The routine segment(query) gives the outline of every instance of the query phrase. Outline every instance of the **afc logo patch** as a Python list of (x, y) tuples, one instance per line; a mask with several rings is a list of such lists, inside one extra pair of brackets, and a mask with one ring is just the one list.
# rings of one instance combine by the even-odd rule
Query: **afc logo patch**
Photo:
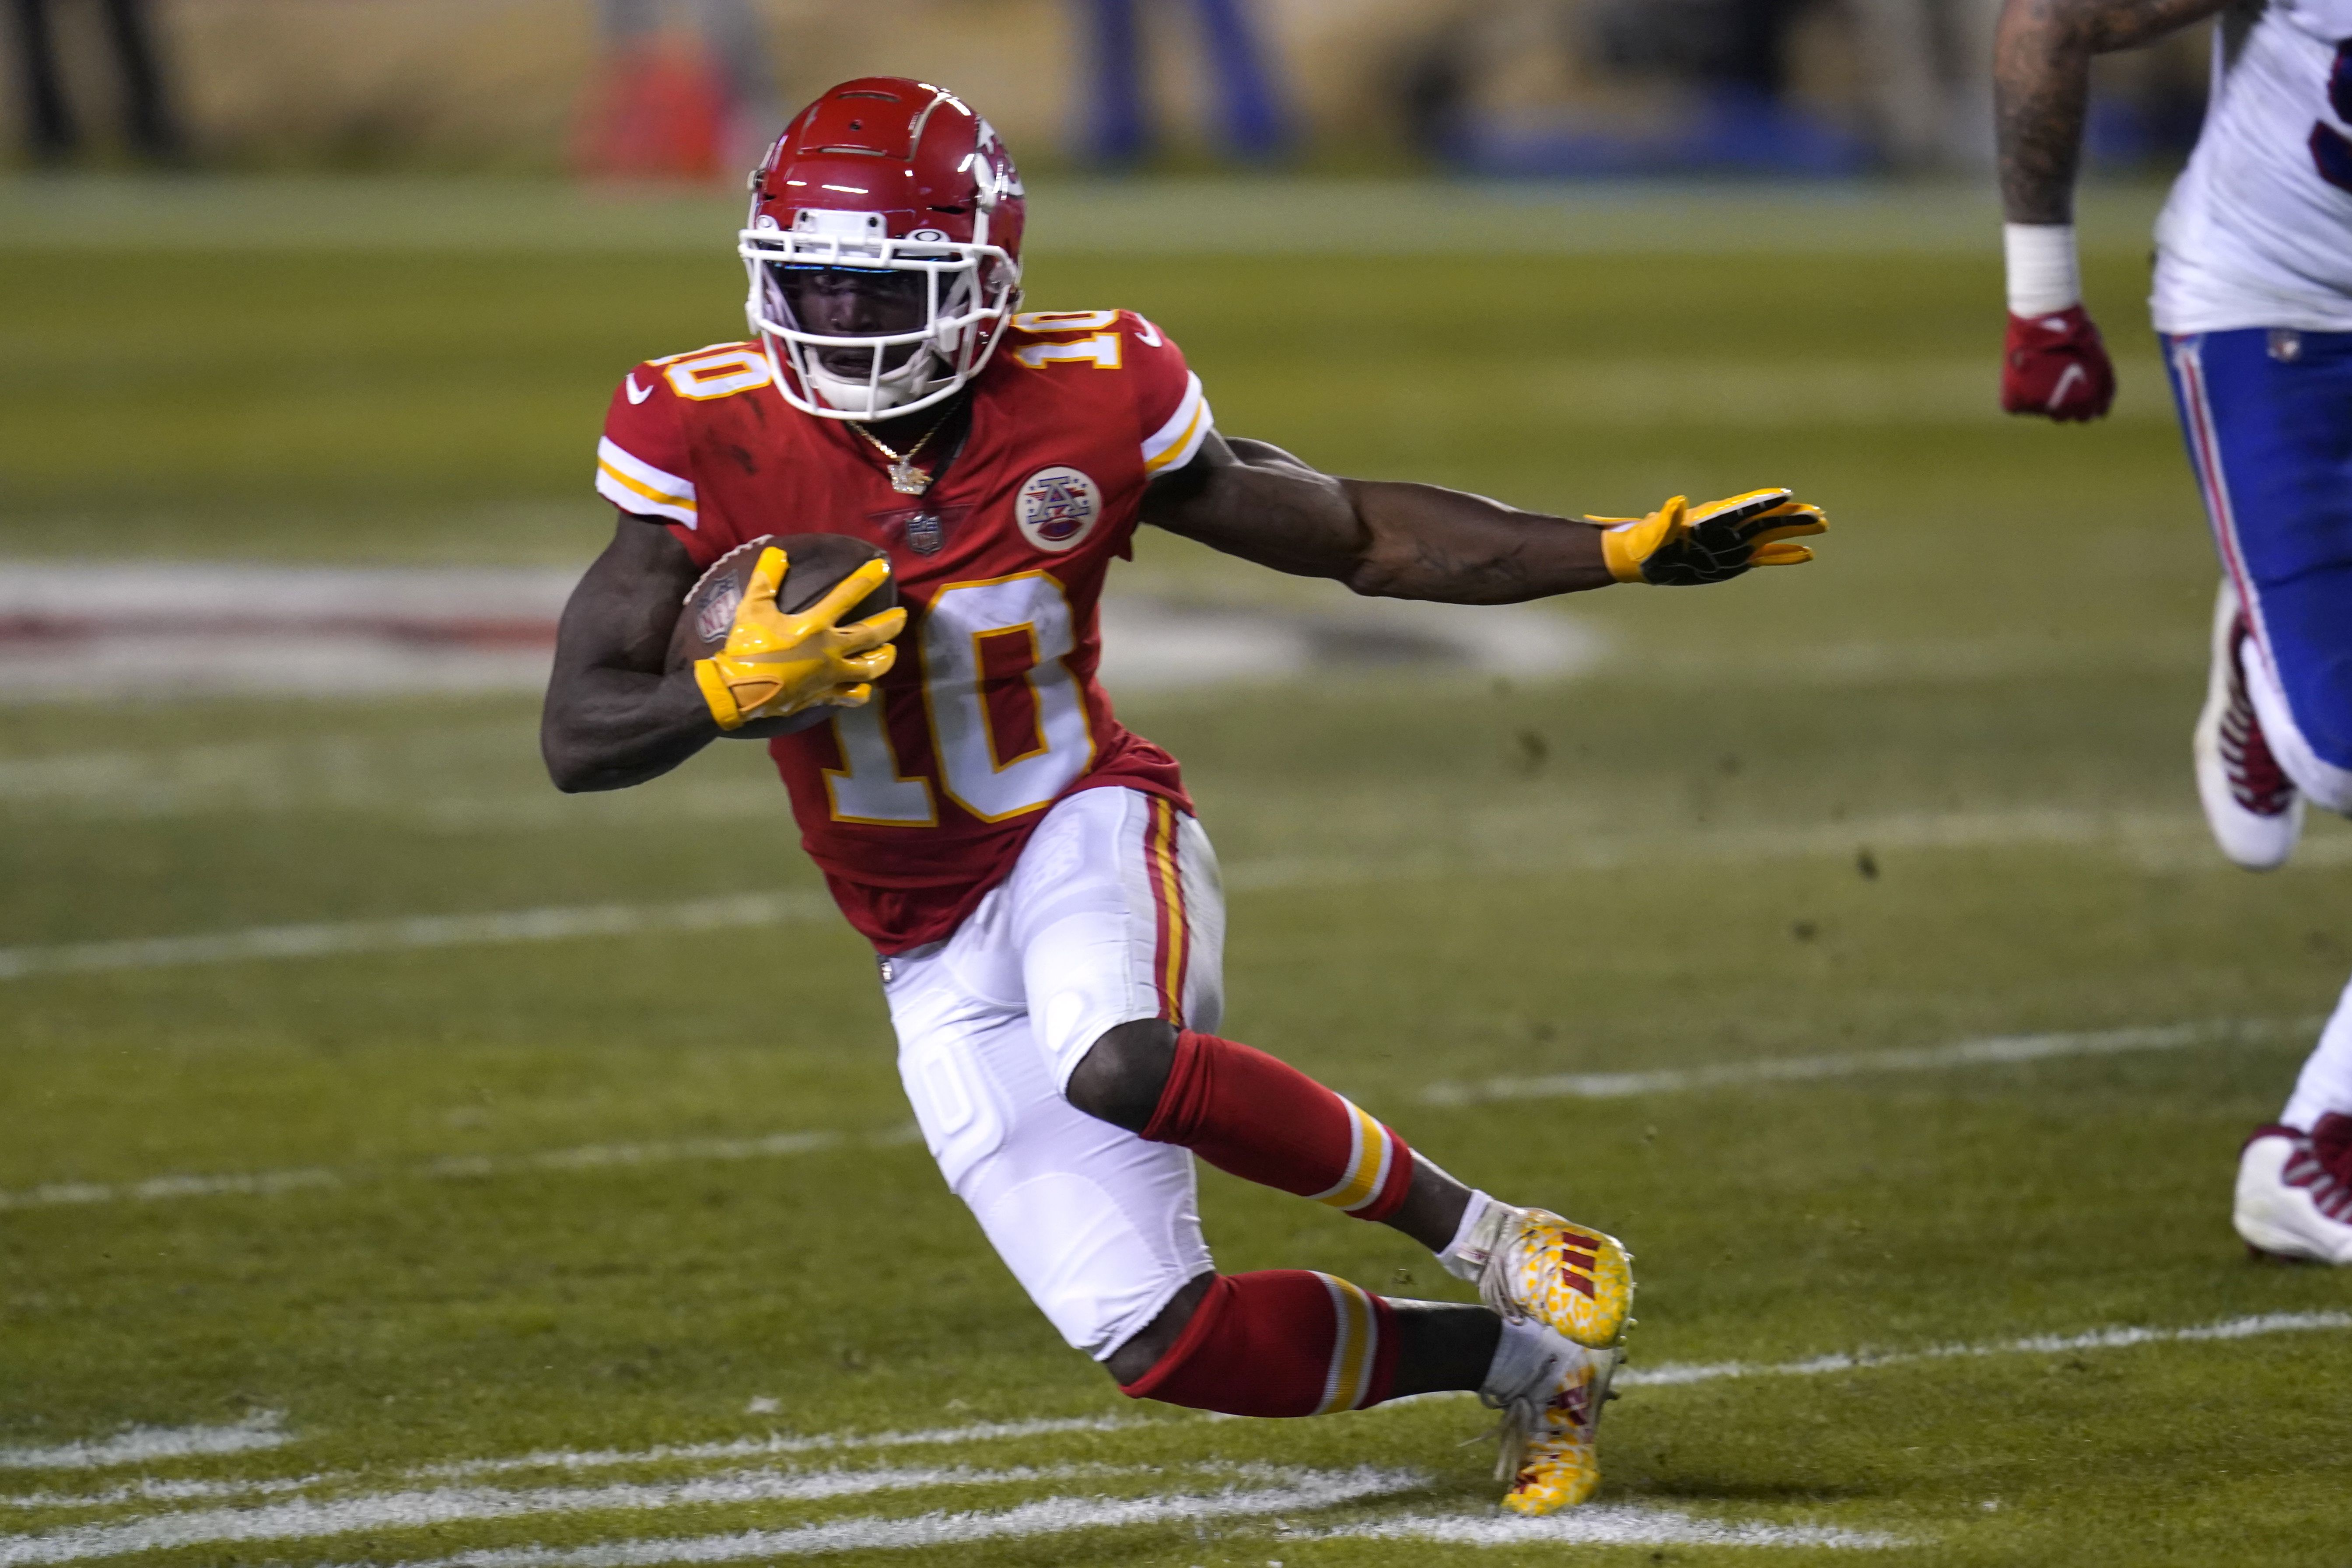
[(1102, 512), (1102, 498), (1097, 485), (1087, 474), (1068, 466), (1053, 466), (1036, 471), (1023, 483), (1015, 500), (1015, 518), (1022, 533), (1036, 549), (1057, 553), (1075, 549), (1091, 533)]

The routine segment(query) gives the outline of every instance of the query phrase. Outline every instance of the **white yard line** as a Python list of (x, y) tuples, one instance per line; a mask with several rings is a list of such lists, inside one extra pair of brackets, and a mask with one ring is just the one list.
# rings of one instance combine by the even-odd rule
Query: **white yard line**
[(268, 1410), (233, 1424), (166, 1428), (136, 1426), (110, 1437), (76, 1441), (56, 1446), (0, 1447), (0, 1469), (74, 1469), (118, 1466), (198, 1456), (230, 1454), (280, 1447), (292, 1439), (282, 1428), (283, 1413)]
[[(1732, 865), (1853, 856), (1864, 847), (1874, 851), (1978, 849), (2063, 846), (2109, 849), (2133, 864), (2221, 864), (2215, 856), (2189, 857), (2187, 843), (2204, 830), (2189, 817), (2032, 809), (1982, 813), (1907, 814), (1843, 823), (1707, 830), (1580, 844), (1562, 853), (1386, 859), (1290, 858), (1238, 863), (1226, 868), (1224, 882), (1233, 891), (1285, 891), (1444, 879), (1473, 871), (1524, 875), (1614, 870), (1658, 863)], [(270, 926), (190, 935), (0, 948), (0, 980), (171, 967), (785, 924), (835, 917), (834, 905), (823, 892), (806, 890), (752, 893), (655, 905), (609, 904)], [(2332, 866), (2352, 858), (2352, 837), (2331, 837), (2310, 845), (2309, 866)]]
[(2322, 1310), (2242, 1317), (2182, 1328), (2117, 1326), (2068, 1335), (2046, 1334), (1981, 1344), (1937, 1346), (1904, 1351), (1837, 1353), (1785, 1363), (1670, 1363), (1651, 1368), (1629, 1367), (1613, 1379), (1618, 1387), (1674, 1386), (1738, 1378), (1812, 1375), (1943, 1360), (2132, 1347), (2140, 1345), (2235, 1341), (2280, 1334), (2352, 1329), (2352, 1312)]
[(785, 1434), (635, 1450), (548, 1450), (513, 1457), (454, 1462), (410, 1470), (412, 1476), (461, 1477), (539, 1468), (573, 1469), (772, 1457), (797, 1454), (1017, 1440), (1034, 1436), (1124, 1430), (1157, 1424), (1147, 1418), (1129, 1416), (1031, 1418), (1007, 1422), (986, 1422), (908, 1432)]
[(1439, 1082), (1423, 1090), (1424, 1102), (1448, 1106), (1548, 1098), (1611, 1099), (1748, 1084), (1810, 1081), (1876, 1073), (1928, 1071), (2254, 1042), (2316, 1029), (2325, 1021), (2315, 1017), (2296, 1021), (2221, 1020), (2151, 1027), (1990, 1037), (1941, 1047), (1776, 1058), (1636, 1072), (1561, 1074), (1490, 1079), (1473, 1083)]
[[(235, 1508), (180, 1510), (24, 1535), (0, 1534), (0, 1568), (211, 1542), (281, 1539), (513, 1517), (813, 1500), (937, 1486), (979, 1486), (1143, 1473), (1156, 1467), (1066, 1466), (975, 1470), (960, 1468), (746, 1471), (669, 1481), (527, 1489), (442, 1487)], [(919, 1546), (1104, 1525), (1303, 1510), (1418, 1486), (1410, 1473), (1360, 1470), (1344, 1476), (1309, 1472), (1292, 1488), (1192, 1497), (1050, 1499), (997, 1514), (929, 1514), (915, 1520), (853, 1519), (789, 1530), (578, 1549), (520, 1548), (402, 1565), (405, 1568), (605, 1568), (898, 1546)], [(2283, 1334), (2352, 1331), (2352, 1310), (2252, 1315), (2187, 1327), (2116, 1326), (1980, 1343), (1834, 1353), (1780, 1363), (1721, 1362), (1627, 1368), (1616, 1379), (1621, 1387), (1670, 1388), (1744, 1378), (1813, 1376), (1959, 1359), (2243, 1341)], [(783, 1435), (631, 1450), (559, 1450), (424, 1466), (406, 1472), (413, 1479), (456, 1479), (531, 1469), (573, 1470), (908, 1447), (982, 1444), (1055, 1435), (1181, 1427), (1184, 1422), (1111, 1416), (1032, 1419), (902, 1432)], [(1331, 1534), (1508, 1546), (1517, 1542), (1865, 1546), (1890, 1543), (1864, 1534), (1836, 1540), (1802, 1534), (1813, 1527), (1700, 1521), (1643, 1510), (1601, 1508), (1544, 1525), (1449, 1516), (1413, 1516), (1332, 1531)], [(268, 1416), (231, 1427), (138, 1430), (112, 1439), (8, 1453), (46, 1467), (76, 1468), (268, 1447), (289, 1439)], [(6, 1500), (20, 1507), (100, 1507), (131, 1500), (174, 1501), (266, 1496), (357, 1479), (342, 1472), (239, 1482), (147, 1482), (80, 1495), (44, 1492)], [(1067, 1517), (1079, 1521), (1042, 1529), (1037, 1521)]]
[(910, 1125), (856, 1136), (835, 1131), (788, 1132), (745, 1138), (703, 1138), (632, 1144), (592, 1145), (508, 1155), (448, 1155), (383, 1173), (313, 1167), (268, 1172), (205, 1175), (168, 1175), (125, 1183), (57, 1183), (15, 1192), (0, 1192), (0, 1211), (58, 1205), (152, 1201), (200, 1196), (267, 1194), (297, 1190), (359, 1184), (381, 1175), (418, 1179), (484, 1178), (539, 1172), (568, 1172), (687, 1162), (731, 1161), (782, 1157), (857, 1144), (884, 1148), (917, 1140), (919, 1133)]
[(1302, 1472), (1292, 1484), (1255, 1489), (1225, 1489), (1213, 1493), (1133, 1498), (1052, 1496), (998, 1512), (929, 1513), (911, 1518), (857, 1517), (786, 1529), (560, 1547), (531, 1546), (462, 1552), (453, 1556), (396, 1563), (392, 1568), (651, 1568), (655, 1564), (726, 1563), (755, 1558), (831, 1553), (848, 1551), (953, 1546), (991, 1540), (1032, 1538), (1094, 1529), (1108, 1530), (1304, 1512), (1420, 1489), (1427, 1479), (1416, 1472), (1360, 1468), (1349, 1472)]
[[(1421, 1091), (1424, 1103), (1445, 1106), (1547, 1098), (1611, 1099), (1762, 1083), (1818, 1081), (1874, 1073), (1941, 1071), (2071, 1058), (2255, 1043), (2313, 1034), (2324, 1020), (2312, 1017), (2294, 1020), (2229, 1020), (2108, 1030), (1989, 1037), (1940, 1047), (1709, 1064), (1685, 1068), (1491, 1079), (1472, 1083), (1441, 1081)], [(56, 1206), (277, 1193), (360, 1184), (373, 1180), (473, 1178), (679, 1163), (785, 1157), (857, 1144), (879, 1148), (919, 1141), (910, 1126), (860, 1134), (824, 1130), (733, 1139), (694, 1139), (637, 1144), (597, 1145), (506, 1155), (448, 1156), (383, 1173), (310, 1167), (268, 1172), (166, 1175), (123, 1183), (68, 1182), (0, 1193), (0, 1212)], [(786, 1450), (743, 1448), (741, 1454)]]
[(0, 1568), (51, 1563), (198, 1545), (319, 1538), (359, 1531), (419, 1528), (536, 1516), (651, 1510), (780, 1501), (809, 1501), (913, 1489), (1045, 1483), (1157, 1473), (1160, 1467), (1075, 1466), (975, 1470), (960, 1467), (799, 1472), (763, 1471), (713, 1475), (679, 1481), (522, 1489), (450, 1488), (377, 1493), (331, 1500), (300, 1499), (255, 1507), (190, 1510), (17, 1536), (0, 1535)]
[(182, 1502), (289, 1494), (343, 1479), (340, 1473), (320, 1473), (263, 1480), (160, 1480), (149, 1478), (83, 1492), (44, 1491), (0, 1496), (0, 1508), (21, 1510), (90, 1510), (115, 1507), (127, 1502)]
[(666, 931), (692, 931), (791, 922), (829, 916), (835, 908), (824, 895), (812, 891), (746, 894), (664, 905), (603, 905), (546, 908), (513, 911), (278, 926), (181, 937), (0, 949), (0, 981), (46, 973), (85, 973), (261, 959), (302, 958), (363, 952), (485, 945)]
[[(904, 1431), (780, 1434), (629, 1450), (544, 1450), (521, 1455), (423, 1465), (401, 1472), (404, 1480), (448, 1480), (532, 1470), (572, 1471), (775, 1458), (798, 1455), (1005, 1442), (1040, 1436), (1124, 1431), (1168, 1423), (1131, 1415), (970, 1423), (955, 1426)], [(359, 1480), (360, 1472), (335, 1471), (260, 1480), (140, 1481), (85, 1493), (46, 1491), (0, 1499), (0, 1506), (25, 1508), (100, 1508), (132, 1501), (191, 1501), (271, 1495)]]
[(1421, 1541), (1447, 1544), (1486, 1546), (1638, 1546), (1803, 1547), (1885, 1549), (1909, 1544), (1897, 1536), (1838, 1528), (1752, 1521), (1697, 1519), (1678, 1511), (1623, 1504), (1587, 1505), (1541, 1519), (1454, 1515), (1402, 1515), (1327, 1530), (1297, 1532), (1291, 1538)]

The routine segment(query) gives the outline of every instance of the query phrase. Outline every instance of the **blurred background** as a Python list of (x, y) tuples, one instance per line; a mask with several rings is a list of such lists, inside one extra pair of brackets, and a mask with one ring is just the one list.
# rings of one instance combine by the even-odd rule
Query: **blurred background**
[[(982, 105), (1031, 167), (1184, 168), (1233, 161), (1363, 172), (1432, 168), (1537, 177), (1704, 170), (1821, 174), (1982, 168), (1990, 159), (1986, 65), (1998, 0), (10, 0), (13, 64), (0, 99), (22, 162), (50, 165), (139, 158), (189, 167), (573, 172), (598, 177), (732, 177), (790, 109), (835, 80), (878, 68), (947, 81)], [(2194, 132), (2204, 80), (2200, 42), (2103, 60), (2092, 153), (2104, 165), (2130, 168), (2177, 154)]]

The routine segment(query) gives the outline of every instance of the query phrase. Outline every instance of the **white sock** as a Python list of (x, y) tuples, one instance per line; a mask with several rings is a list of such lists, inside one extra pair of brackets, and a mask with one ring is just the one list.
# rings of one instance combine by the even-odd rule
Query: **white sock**
[(2003, 225), (2008, 307), (2011, 314), (2024, 318), (2055, 313), (2080, 302), (2081, 293), (2074, 228), (2072, 225), (2010, 224)]
[(2352, 985), (2348, 985), (2322, 1032), (2317, 1045), (2301, 1069), (2294, 1089), (2280, 1117), (2283, 1123), (2308, 1131), (2323, 1115), (2332, 1111), (2352, 1115)]
[(1482, 1191), (1473, 1190), (1452, 1241), (1436, 1256), (1442, 1267), (1457, 1278), (1475, 1283), (1485, 1265), (1496, 1237), (1493, 1234), (1507, 1209)]
[(1558, 1375), (1562, 1358), (1574, 1349), (1561, 1335), (1532, 1320), (1515, 1321), (1505, 1320), (1489, 1370), (1478, 1392), (1483, 1402), (1497, 1408), (1548, 1384)]

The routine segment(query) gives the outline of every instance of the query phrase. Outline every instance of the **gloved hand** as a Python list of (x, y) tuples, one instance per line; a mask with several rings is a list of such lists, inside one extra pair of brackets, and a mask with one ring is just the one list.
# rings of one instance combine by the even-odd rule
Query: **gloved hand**
[(844, 627), (838, 618), (889, 576), (888, 563), (879, 558), (859, 566), (810, 608), (788, 615), (775, 602), (789, 564), (782, 549), (763, 550), (750, 577), (723, 650), (694, 664), (697, 682), (719, 726), (730, 731), (752, 720), (788, 715), (820, 703), (856, 707), (870, 700), (872, 683), (886, 675), (895, 663), (894, 639), (906, 626), (906, 610), (896, 606)]
[(2116, 384), (2114, 372), (2099, 332), (2084, 308), (2078, 303), (2055, 312), (2030, 317), (2009, 315), (2002, 369), (2001, 403), (2006, 413), (2042, 415), (2057, 422), (2086, 421), (2105, 416), (2112, 403)]
[(1688, 585), (1725, 581), (1754, 566), (1801, 563), (1812, 559), (1812, 551), (1793, 539), (1824, 532), (1829, 525), (1819, 508), (1791, 500), (1791, 491), (1778, 488), (1759, 489), (1691, 509), (1684, 496), (1674, 497), (1657, 510), (1642, 519), (1587, 519), (1606, 525), (1601, 539), (1604, 559), (1616, 580), (1664, 585)]

